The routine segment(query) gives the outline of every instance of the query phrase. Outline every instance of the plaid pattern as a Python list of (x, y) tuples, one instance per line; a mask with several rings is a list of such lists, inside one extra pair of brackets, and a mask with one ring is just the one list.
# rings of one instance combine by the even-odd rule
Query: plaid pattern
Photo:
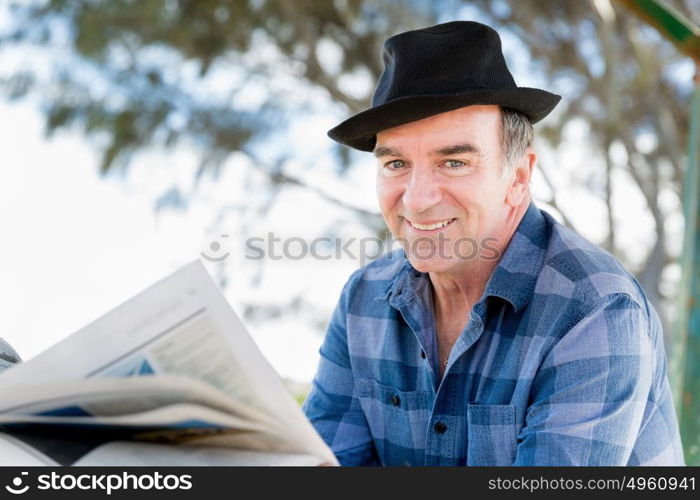
[(320, 350), (321, 361), (303, 410), (343, 465), (680, 465), (684, 463), (675, 412), (667, 376), (660, 321), (635, 279), (609, 254), (563, 226), (532, 202), (478, 303), (472, 309), (467, 327), (452, 348), (444, 378), (440, 381), (429, 277), (414, 270), (401, 251), (392, 253), (355, 272), (345, 286)]

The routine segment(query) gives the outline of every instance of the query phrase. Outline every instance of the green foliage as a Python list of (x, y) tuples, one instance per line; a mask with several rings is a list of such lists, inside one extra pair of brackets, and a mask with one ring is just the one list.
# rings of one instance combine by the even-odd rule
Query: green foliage
[[(95, 137), (103, 151), (102, 172), (108, 172), (119, 159), (141, 149), (160, 145), (169, 147), (184, 138), (200, 146), (203, 155), (202, 168), (218, 166), (231, 152), (244, 150), (249, 141), (272, 129), (284, 127), (282, 109), (304, 112), (303, 102), (294, 109), (282, 93), (299, 94), (305, 92), (304, 84), (280, 90), (270, 83), (284, 75), (327, 89), (331, 97), (357, 110), (365, 105), (368, 94), (358, 98), (342, 91), (335, 80), (338, 75), (327, 71), (317, 57), (317, 44), (325, 38), (343, 46), (342, 73), (365, 69), (375, 78), (382, 69), (378, 47), (393, 28), (401, 2), (348, 2), (205, 0), (51, 0), (19, 3), (13, 6), (14, 29), (0, 40), (0, 47), (32, 44), (55, 54), (55, 75), (40, 82), (31, 69), (23, 70), (21, 79), (12, 74), (2, 83), (8, 97), (17, 98), (34, 89), (45, 101), (47, 133), (70, 126), (79, 126), (88, 136)], [(268, 95), (260, 110), (275, 109), (276, 113), (246, 112), (233, 102), (249, 86), (261, 87)], [(434, 20), (435, 15), (421, 15), (419, 7), (409, 9), (416, 22)], [(277, 57), (257, 59), (256, 52), (272, 48)], [(185, 75), (194, 66), (199, 80)], [(216, 79), (215, 92), (207, 81)], [(64, 53), (69, 54), (69, 60), (61, 60)]]

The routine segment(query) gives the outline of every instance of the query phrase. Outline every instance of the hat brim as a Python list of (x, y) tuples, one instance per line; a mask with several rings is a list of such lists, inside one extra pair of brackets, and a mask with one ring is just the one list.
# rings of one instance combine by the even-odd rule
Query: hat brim
[(437, 114), (467, 106), (492, 104), (512, 108), (525, 114), (534, 124), (549, 114), (560, 100), (560, 96), (540, 89), (521, 87), (511, 89), (475, 90), (453, 94), (409, 96), (397, 99), (361, 112), (344, 121), (329, 131), (328, 136), (337, 142), (362, 151), (370, 152), (374, 149), (378, 132)]

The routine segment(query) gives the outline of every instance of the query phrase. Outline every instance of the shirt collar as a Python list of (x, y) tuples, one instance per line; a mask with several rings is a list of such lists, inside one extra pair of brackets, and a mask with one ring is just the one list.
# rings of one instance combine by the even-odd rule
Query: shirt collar
[[(498, 297), (510, 303), (516, 313), (524, 308), (530, 300), (545, 257), (550, 231), (549, 224), (532, 200), (528, 208), (487, 284), (483, 295), (479, 303), (483, 303), (487, 297)], [(398, 308), (401, 304), (416, 297), (429, 280), (427, 273), (421, 273), (413, 268), (404, 253), (400, 251), (404, 261), (398, 271), (385, 289), (381, 298), (388, 300), (391, 305)]]
[(532, 200), (500, 261), (493, 273), (485, 289), (484, 296), (493, 296), (502, 298), (512, 304), (515, 312), (519, 311), (527, 305), (533, 293), (545, 256), (550, 235), (549, 225)]

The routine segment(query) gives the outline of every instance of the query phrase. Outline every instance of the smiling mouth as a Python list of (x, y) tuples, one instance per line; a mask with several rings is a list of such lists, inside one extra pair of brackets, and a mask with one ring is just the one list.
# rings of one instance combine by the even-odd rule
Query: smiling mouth
[(433, 223), (429, 224), (420, 224), (416, 222), (410, 221), (409, 219), (405, 219), (408, 224), (413, 228), (422, 231), (432, 231), (444, 228), (457, 219), (451, 218), (453, 219), (447, 219)]

